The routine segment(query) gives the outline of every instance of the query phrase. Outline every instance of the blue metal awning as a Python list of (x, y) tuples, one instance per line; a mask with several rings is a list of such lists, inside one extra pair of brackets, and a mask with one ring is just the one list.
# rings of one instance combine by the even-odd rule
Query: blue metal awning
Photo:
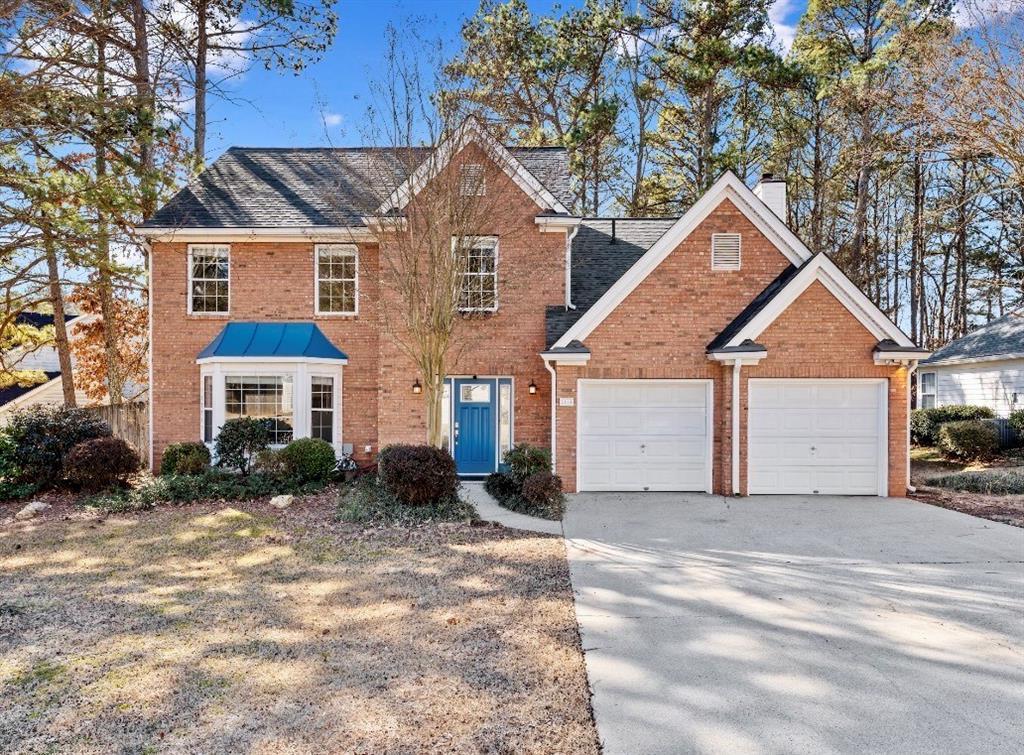
[(347, 362), (347, 355), (332, 344), (314, 323), (231, 322), (226, 324), (214, 340), (198, 354), (197, 360), (222, 358), (285, 359), (323, 359)]

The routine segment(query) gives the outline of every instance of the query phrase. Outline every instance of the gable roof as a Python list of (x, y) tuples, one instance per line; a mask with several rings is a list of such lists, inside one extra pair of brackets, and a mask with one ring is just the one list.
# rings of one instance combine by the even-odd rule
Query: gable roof
[[(351, 148), (254, 148), (232, 147), (176, 194), (139, 228), (287, 228), (364, 226), (363, 217), (377, 208), (383, 195), (419, 166), (430, 152), (429, 147), (405, 149)], [(514, 148), (506, 151), (561, 203), (572, 202), (567, 152), (562, 148)]]
[(214, 340), (199, 353), (197, 360), (222, 358), (283, 359), (328, 359), (346, 361), (348, 356), (330, 342), (315, 323), (303, 322), (276, 323), (260, 322), (232, 322), (226, 324)]
[(947, 362), (964, 362), (976, 360), (990, 360), (1000, 358), (1024, 357), (1024, 311), (1010, 314), (995, 320), (958, 339), (952, 341), (933, 353), (931, 357), (923, 361), (923, 365)]
[(17, 399), (41, 388), (60, 376), (60, 371), (45, 371), (44, 374), (46, 378), (46, 382), (23, 386), (16, 383), (5, 388), (0, 389), (0, 406), (3, 406)]
[(669, 229), (584, 313), (556, 340), (555, 346), (562, 346), (575, 339), (583, 340), (673, 251), (722, 201), (730, 200), (758, 230), (766, 236), (793, 265), (802, 264), (812, 256), (805, 244), (731, 171), (727, 171), (715, 183), (685, 214), (673, 223)]
[[(802, 267), (789, 265), (757, 296), (708, 344), (707, 350), (711, 351), (737, 347), (740, 344), (734, 344), (735, 337), (753, 318), (770, 304), (785, 288)], [(809, 261), (803, 264), (808, 265)]]

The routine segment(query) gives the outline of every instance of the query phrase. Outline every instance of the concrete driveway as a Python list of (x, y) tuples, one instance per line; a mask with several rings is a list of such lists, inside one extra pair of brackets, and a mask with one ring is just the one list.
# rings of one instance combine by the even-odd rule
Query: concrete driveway
[(740, 499), (678, 494), (580, 494), (572, 497), (564, 527), (597, 725), (606, 753), (1021, 753), (1024, 749), (1024, 530), (902, 499), (769, 497)]

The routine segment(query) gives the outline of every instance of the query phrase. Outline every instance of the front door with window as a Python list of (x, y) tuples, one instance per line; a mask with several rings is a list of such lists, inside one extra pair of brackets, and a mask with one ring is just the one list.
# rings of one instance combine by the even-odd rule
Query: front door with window
[(453, 416), (454, 456), (458, 472), (466, 475), (487, 474), (495, 470), (497, 461), (497, 401), (495, 380), (489, 379), (455, 379), (454, 386)]

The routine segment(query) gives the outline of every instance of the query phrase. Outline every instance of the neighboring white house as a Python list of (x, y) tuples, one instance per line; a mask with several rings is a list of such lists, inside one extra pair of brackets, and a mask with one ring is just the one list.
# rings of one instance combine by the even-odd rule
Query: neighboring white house
[(931, 357), (921, 362), (918, 371), (918, 408), (948, 405), (980, 405), (992, 408), (997, 417), (1006, 417), (1014, 410), (1024, 408), (1024, 312), (1017, 312), (996, 320), (949, 344), (934, 352)]

